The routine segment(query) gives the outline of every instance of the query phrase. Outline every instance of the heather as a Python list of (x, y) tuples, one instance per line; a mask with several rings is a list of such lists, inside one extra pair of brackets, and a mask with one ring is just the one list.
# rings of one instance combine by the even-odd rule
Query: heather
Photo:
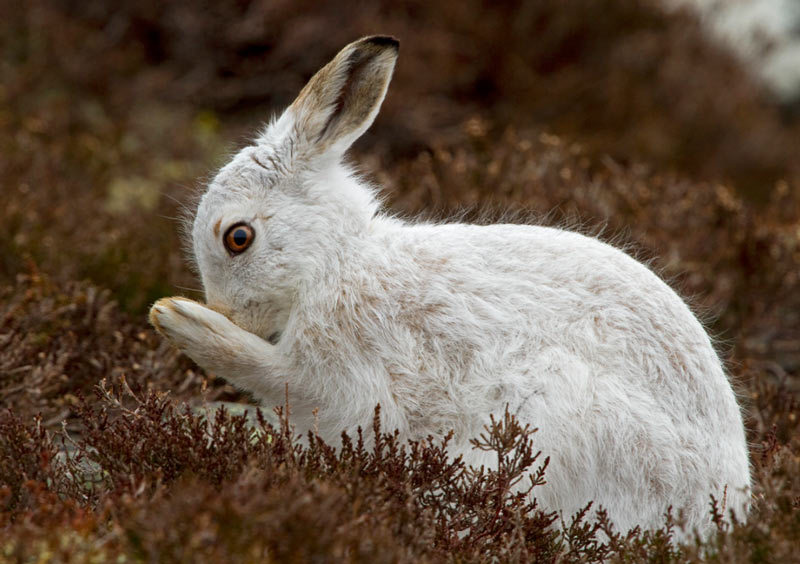
[[(176, 3), (80, 3), (37, 0), (21, 6), (0, 3), (0, 238), (0, 559), (11, 561), (440, 561), (791, 561), (800, 545), (800, 177), (796, 155), (800, 128), (729, 55), (708, 43), (697, 23), (684, 14), (666, 16), (648, 2), (570, 0), (498, 4), (352, 3), (324, 6), (309, 2)], [(441, 439), (400, 445), (390, 429), (366, 429), (380, 440), (366, 447), (354, 430), (338, 450), (314, 438), (292, 435), (290, 406), (243, 410), (252, 401), (170, 348), (146, 324), (146, 308), (157, 297), (178, 294), (199, 298), (199, 285), (184, 256), (178, 219), (203, 181), (345, 43), (365, 33), (393, 33), (401, 42), (400, 62), (382, 114), (351, 157), (381, 187), (389, 209), (399, 214), (488, 221), (508, 219), (572, 226), (623, 246), (661, 273), (693, 306), (714, 336), (745, 410), (755, 485), (752, 515), (701, 543), (669, 544), (681, 516), (668, 514), (660, 532), (617, 532), (608, 521), (543, 513), (531, 499), (510, 493), (519, 481), (533, 488), (547, 477), (546, 461), (536, 455), (536, 432), (501, 415), (474, 446), (498, 452), (500, 470), (481, 473), (447, 459)], [(724, 514), (724, 500), (709, 500), (709, 512)], [(567, 529), (560, 535), (550, 525), (563, 519)]]

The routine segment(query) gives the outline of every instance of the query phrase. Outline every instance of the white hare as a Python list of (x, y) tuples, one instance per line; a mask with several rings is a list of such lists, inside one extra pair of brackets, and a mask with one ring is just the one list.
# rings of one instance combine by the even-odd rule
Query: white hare
[(455, 430), (452, 454), (462, 454), (470, 465), (497, 465), (494, 457), (471, 449), (468, 441), (480, 433), (492, 414), (501, 415), (507, 406), (521, 421), (539, 429), (533, 445), (551, 459), (546, 485), (533, 490), (541, 506), (568, 516), (592, 500), (606, 508), (619, 529), (659, 526), (668, 507), (683, 513), (690, 527), (709, 530), (709, 495), (727, 499), (727, 510), (745, 516), (751, 476), (740, 408), (709, 337), (685, 303), (653, 272), (618, 249), (578, 233), (540, 226), (409, 223), (382, 213), (374, 191), (341, 162), (346, 149), (372, 124), (387, 90), (399, 50), (396, 39), (369, 36), (347, 46), (311, 79), (290, 107), (249, 147), (243, 149), (218, 173), (201, 200), (192, 228), (193, 248), (208, 303), (179, 298), (159, 299), (150, 312), (152, 325), (201, 366), (249, 392), (269, 406), (282, 404), (287, 381), (294, 422), (301, 431), (316, 426), (321, 436), (335, 445), (342, 431), (368, 426), (379, 402), (384, 429), (399, 429), (402, 437), (414, 440)]

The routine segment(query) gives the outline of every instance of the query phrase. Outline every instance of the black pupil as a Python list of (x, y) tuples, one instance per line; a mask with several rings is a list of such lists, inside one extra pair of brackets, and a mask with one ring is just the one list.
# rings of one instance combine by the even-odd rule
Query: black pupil
[(233, 235), (233, 239), (234, 243), (238, 246), (242, 246), (247, 243), (248, 236), (246, 230), (239, 228), (234, 231)]

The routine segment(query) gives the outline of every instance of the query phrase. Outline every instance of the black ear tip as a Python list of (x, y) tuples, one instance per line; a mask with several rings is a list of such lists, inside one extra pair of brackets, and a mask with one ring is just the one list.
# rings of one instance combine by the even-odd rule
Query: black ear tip
[(399, 50), (399, 41), (395, 38), (391, 36), (379, 35), (364, 38), (362, 41), (368, 43), (377, 47), (386, 48), (392, 48), (397, 51)]

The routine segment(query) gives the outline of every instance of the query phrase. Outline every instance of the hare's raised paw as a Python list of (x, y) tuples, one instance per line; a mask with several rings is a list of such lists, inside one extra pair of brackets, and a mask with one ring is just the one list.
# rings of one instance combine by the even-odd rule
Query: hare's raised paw
[(211, 371), (225, 373), (233, 366), (262, 364), (271, 353), (273, 347), (261, 338), (239, 327), (223, 315), (197, 302), (185, 298), (175, 297), (159, 299), (151, 308), (149, 318), (153, 326), (173, 344), (203, 367)]
[(200, 344), (210, 338), (222, 336), (235, 325), (222, 315), (197, 302), (185, 298), (176, 297), (159, 299), (152, 307), (149, 316), (150, 321), (157, 330), (180, 348), (190, 344)]
[(283, 390), (283, 380), (272, 381), (269, 376), (273, 374), (283, 374), (284, 368), (274, 346), (258, 336), (243, 329), (221, 314), (197, 302), (185, 298), (176, 297), (159, 299), (151, 308), (149, 318), (154, 327), (173, 344), (202, 367), (257, 395), (270, 393), (274, 390)]

